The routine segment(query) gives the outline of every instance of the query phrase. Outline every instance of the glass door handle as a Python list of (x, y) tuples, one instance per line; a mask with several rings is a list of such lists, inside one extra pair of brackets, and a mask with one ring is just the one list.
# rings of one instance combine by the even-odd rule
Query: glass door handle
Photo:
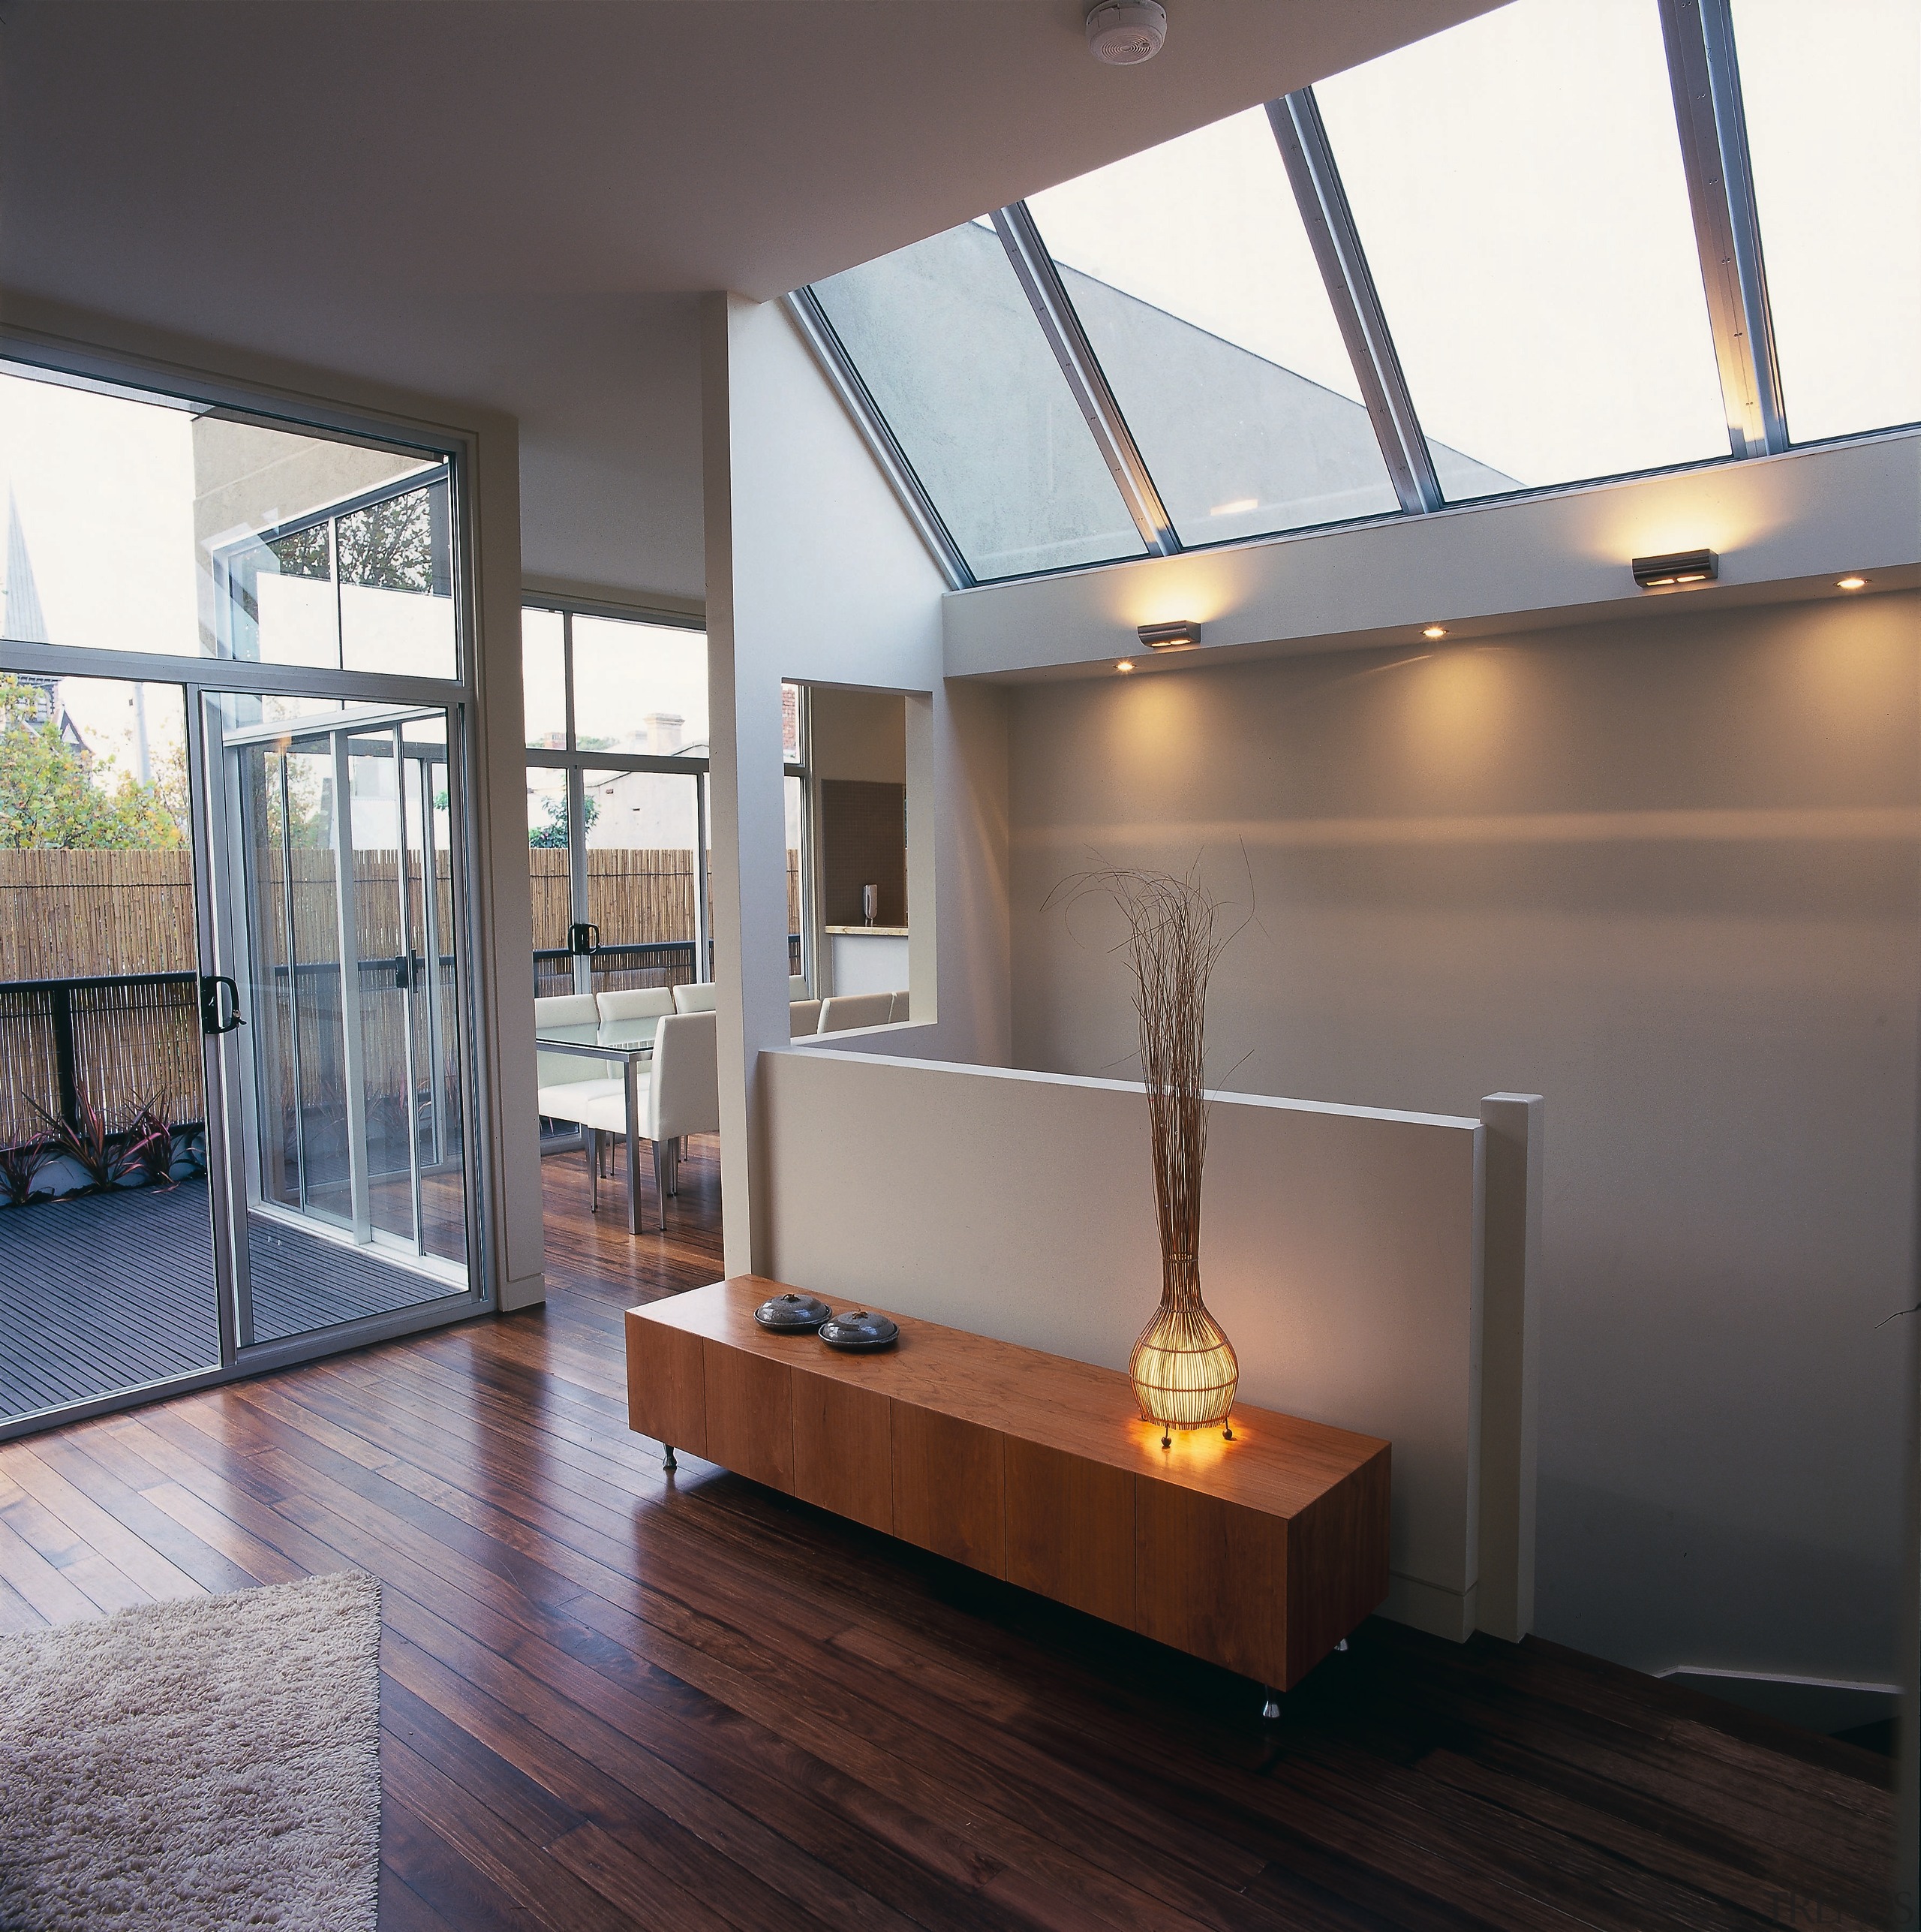
[[(203, 1033), (210, 1036), (230, 1033), (245, 1024), (239, 1011), (239, 991), (236, 983), (229, 976), (202, 974), (200, 978), (200, 1015)], [(230, 1018), (221, 1019), (220, 988), (227, 988), (231, 1003)]]
[(597, 925), (588, 922), (579, 922), (571, 925), (569, 929), (568, 950), (573, 954), (589, 954), (599, 948), (600, 936)]

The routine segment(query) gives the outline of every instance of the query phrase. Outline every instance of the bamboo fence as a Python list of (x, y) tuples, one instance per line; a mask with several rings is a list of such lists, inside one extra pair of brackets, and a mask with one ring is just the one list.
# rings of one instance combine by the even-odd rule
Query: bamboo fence
[[(0, 849), (0, 1147), (29, 1137), (39, 1126), (23, 1097), (57, 1109), (52, 1046), (42, 997), (10, 989), (10, 983), (198, 970), (191, 854), (185, 850)], [(182, 1122), (200, 1115), (197, 1004), (187, 995), (134, 997), (106, 991), (85, 996), (86, 1015), (76, 1008), (77, 1070), (82, 1089), (116, 1122), (147, 1097), (161, 1097)], [(284, 1055), (292, 1046), (284, 931), (289, 898), (299, 973), (302, 1037), (309, 1076), (334, 1074), (327, 1034), (338, 1029), (338, 990), (326, 996), (313, 980), (339, 963), (333, 854), (326, 849), (294, 848), (290, 882), (275, 845), (260, 852), (254, 887), (264, 953), (255, 971), (279, 984), (275, 1014), (260, 1013), (263, 1048)], [(689, 849), (588, 848), (588, 915), (608, 946), (695, 940), (695, 854)], [(356, 934), (360, 960), (396, 959), (402, 947), (397, 853), (377, 847), (355, 853)], [(364, 1002), (370, 1087), (398, 1096), (407, 1084), (401, 1005), (380, 982)], [(564, 949), (571, 916), (566, 850), (530, 850), (535, 949)], [(451, 951), (455, 894), (443, 854), (435, 891), (443, 951)], [(799, 930), (799, 853), (787, 853), (789, 931)], [(609, 986), (685, 976), (645, 968), (600, 975)], [(424, 908), (416, 877), (409, 910), (414, 949), (422, 949)]]

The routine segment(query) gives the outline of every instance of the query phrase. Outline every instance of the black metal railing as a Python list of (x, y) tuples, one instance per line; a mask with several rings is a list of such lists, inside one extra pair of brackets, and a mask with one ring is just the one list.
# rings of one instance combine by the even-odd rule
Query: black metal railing
[[(667, 986), (690, 983), (697, 977), (696, 943), (690, 941), (619, 943), (591, 946), (585, 955), (590, 961), (596, 990), (620, 990), (633, 987)], [(535, 948), (533, 955), (536, 997), (570, 994), (575, 990), (573, 970), (576, 953), (567, 948)], [(801, 973), (801, 934), (789, 933), (788, 948), (790, 976)], [(714, 970), (712, 941), (708, 946), (708, 967), (710, 979)]]
[(82, 1099), (102, 1111), (110, 1127), (121, 1127), (143, 1103), (164, 1106), (176, 1127), (198, 1127), (203, 1108), (198, 976), (190, 971), (12, 981), (0, 984), (0, 1145), (11, 1146), (38, 1139), (47, 1132), (46, 1112), (78, 1125)]
[[(668, 986), (692, 982), (697, 976), (697, 954), (694, 941), (618, 943), (591, 947), (587, 952), (597, 989), (616, 990), (645, 986)], [(573, 991), (573, 964), (576, 955), (566, 948), (545, 948), (533, 952), (536, 996), (570, 993)]]

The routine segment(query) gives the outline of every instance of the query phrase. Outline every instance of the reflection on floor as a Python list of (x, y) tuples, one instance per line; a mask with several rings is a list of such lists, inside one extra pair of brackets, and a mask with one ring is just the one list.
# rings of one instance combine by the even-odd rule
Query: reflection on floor
[[(140, 1189), (83, 1196), (0, 1212), (0, 1420), (209, 1368), (218, 1360), (218, 1320), (207, 1183), (200, 1177), (164, 1190)], [(266, 1341), (425, 1300), (446, 1291), (417, 1274), (280, 1223), (250, 1220), (256, 1339)]]
[(1547, 1644), (1448, 1643), (1373, 1619), (1261, 1720), (1257, 1685), (681, 1455), (677, 1474), (627, 1425), (624, 1307), (716, 1278), (722, 1264), (715, 1144), (698, 1139), (663, 1232), (629, 1237), (620, 1211), (590, 1214), (580, 1155), (544, 1161), (548, 1302), (0, 1446), (0, 1630), (32, 1629), (131, 1604), (359, 1567), (383, 1581), (380, 1926), (395, 1932), (1861, 1932), (1890, 1924), (1889, 1761)]

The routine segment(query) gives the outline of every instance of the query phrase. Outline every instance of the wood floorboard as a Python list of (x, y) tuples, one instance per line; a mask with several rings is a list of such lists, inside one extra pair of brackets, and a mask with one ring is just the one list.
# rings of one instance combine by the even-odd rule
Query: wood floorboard
[[(1263, 1724), (1247, 1683), (683, 1457), (678, 1476), (626, 1427), (621, 1309), (717, 1275), (719, 1184), (714, 1143), (696, 1140), (662, 1232), (627, 1235), (616, 1181), (590, 1216), (581, 1156), (546, 1160), (549, 1300), (543, 1308), (467, 1323), (0, 1445), (0, 1632), (35, 1629), (120, 1606), (362, 1566), (383, 1581), (382, 1924), (387, 1932), (1736, 1932), (1812, 1922), (1847, 1932), (1883, 1924), (1892, 1807), (1887, 1762), (1544, 1643), (1448, 1645), (1377, 1621), (1290, 1693), (1282, 1720)], [(41, 1339), (7, 1357), (20, 1386), (58, 1374)]]

